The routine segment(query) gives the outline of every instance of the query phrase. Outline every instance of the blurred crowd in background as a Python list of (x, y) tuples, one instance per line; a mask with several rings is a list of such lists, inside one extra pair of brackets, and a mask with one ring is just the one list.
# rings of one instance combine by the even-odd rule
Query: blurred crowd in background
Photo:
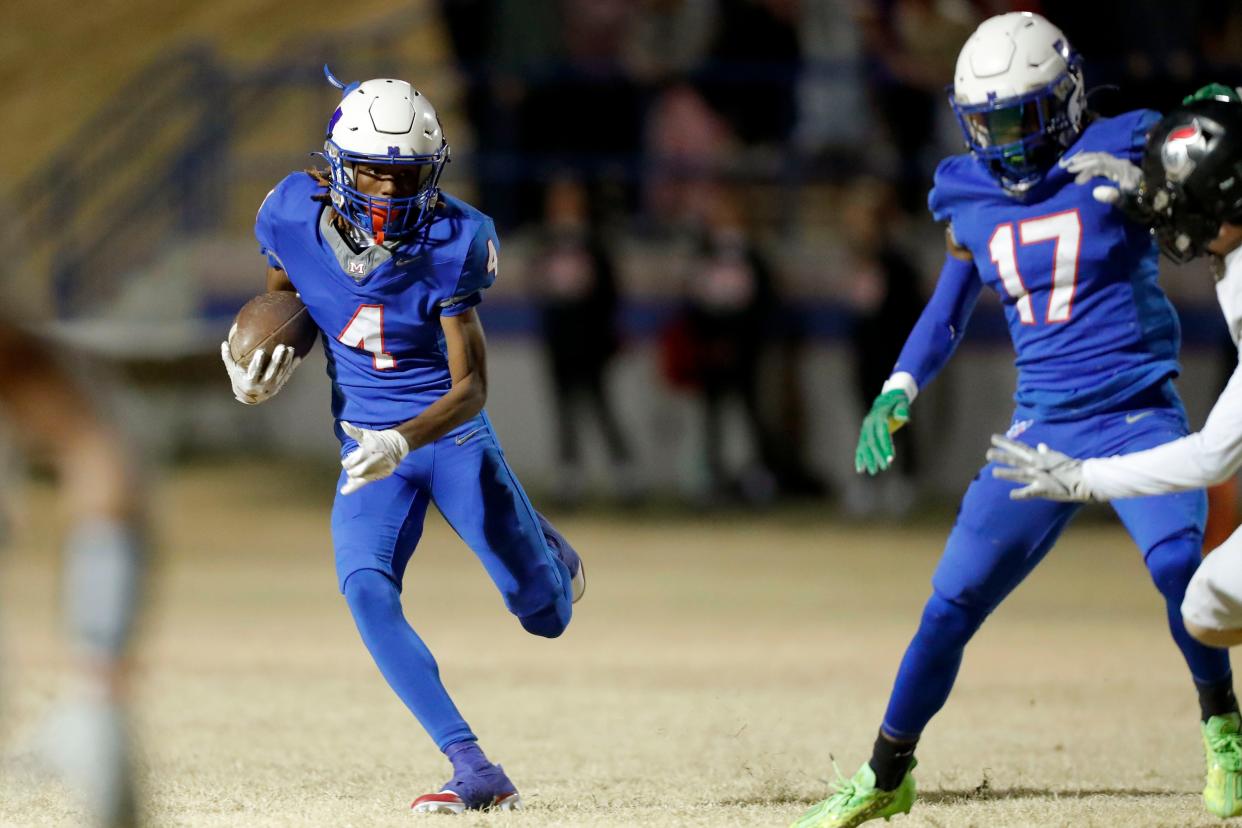
[[(839, 226), (849, 254), (847, 338), (853, 349), (854, 392), (864, 411), (888, 375), (906, 334), (919, 314), (929, 274), (907, 247), (905, 226), (925, 219), (926, 196), (936, 161), (961, 146), (946, 118), (945, 92), (961, 44), (984, 16), (1011, 10), (1041, 11), (1059, 25), (1087, 59), (1093, 107), (1106, 115), (1139, 106), (1167, 108), (1205, 80), (1242, 81), (1242, 6), (1231, 2), (1140, 0), (993, 2), (986, 0), (876, 0), (856, 3), (802, 0), (442, 0), (441, 5), (462, 75), (481, 179), (480, 206), (506, 228), (538, 227), (537, 289), (559, 429), (558, 451), (566, 500), (579, 490), (582, 419), (597, 420), (625, 498), (636, 496), (629, 441), (609, 399), (609, 360), (625, 342), (618, 313), (625, 294), (610, 248), (610, 229), (622, 224), (650, 235), (681, 235), (695, 251), (678, 279), (678, 309), (659, 331), (662, 374), (670, 385), (699, 399), (710, 500), (825, 494), (826, 483), (803, 463), (797, 361), (805, 325), (766, 249), (791, 231), (779, 223), (781, 187), (773, 199), (772, 181), (796, 187), (800, 176), (825, 177), (839, 189)], [(721, 453), (721, 411), (735, 404), (745, 416), (753, 460), (739, 473), (728, 472)], [(918, 450), (907, 441), (886, 504), (900, 512), (912, 502)], [(875, 499), (874, 491), (858, 490), (846, 501), (864, 512)], [(784, 365), (777, 382), (761, 382), (760, 365)]]
[[(698, 505), (767, 504), (783, 497), (836, 497), (854, 513), (904, 513), (928, 475), (942, 473), (953, 438), (913, 445), (928, 418), (953, 426), (979, 386), (990, 385), (974, 430), (989, 429), (1008, 409), (1010, 374), (957, 388), (955, 408), (920, 399), (916, 426), (900, 434), (898, 468), (873, 485), (852, 476), (852, 431), (889, 372), (936, 276), (944, 242), (924, 207), (935, 164), (963, 144), (945, 97), (959, 49), (980, 19), (1009, 10), (1045, 13), (1085, 57), (1091, 108), (1105, 115), (1140, 106), (1167, 109), (1204, 81), (1242, 84), (1242, 5), (1235, 0), (534, 0), (423, 0), (353, 35), (325, 16), (322, 37), (284, 31), (288, 44), (249, 64), (171, 45), (112, 101), (101, 101), (86, 128), (19, 192), (20, 215), (65, 228), (56, 237), (27, 232), (23, 240), (46, 244), (54, 286), (94, 313), (111, 272), (132, 288), (118, 291), (117, 319), (206, 318), (210, 337), (261, 281), (249, 226), (262, 193), (314, 149), (334, 100), (317, 67), (327, 60), (343, 76), (406, 76), (436, 102), (455, 156), (443, 185), (496, 218), (506, 264), (481, 313), (492, 335), (515, 331), (542, 342), (541, 399), (525, 406), (510, 386), (490, 404), (528, 412), (497, 419), (550, 431), (548, 473), (532, 472), (570, 506), (589, 493), (586, 456), (604, 456), (611, 495), (624, 503), (639, 502), (670, 476), (653, 471), (685, 442), (698, 454), (683, 494)], [(639, 421), (633, 410), (656, 411), (656, 397), (683, 399), (695, 438), (674, 437), (660, 410)], [(999, 354), (1008, 350), (1003, 327), (984, 301), (970, 332)], [(130, 186), (129, 205), (86, 196)], [(1207, 281), (1194, 300), (1219, 327)], [(193, 431), (183, 422), (204, 406), (180, 406), (179, 439)], [(616, 374), (637, 352), (650, 368)], [(1216, 335), (1191, 326), (1187, 337), (1204, 346)], [(223, 382), (216, 364), (193, 378)], [(507, 439), (511, 456), (530, 448)]]

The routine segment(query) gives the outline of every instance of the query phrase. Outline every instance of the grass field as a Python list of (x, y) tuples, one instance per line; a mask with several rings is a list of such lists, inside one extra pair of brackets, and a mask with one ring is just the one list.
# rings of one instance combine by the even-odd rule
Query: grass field
[[(447, 683), (493, 758), (503, 763), (528, 803), (525, 813), (463, 817), (461, 826), (782, 826), (827, 791), (832, 754), (848, 774), (867, 756), (901, 651), (916, 623), (947, 521), (881, 529), (853, 527), (814, 514), (788, 513), (760, 518), (565, 517), (557, 522), (588, 560), (590, 588), (567, 635), (553, 642), (529, 637), (505, 611), (477, 562), (434, 514), (406, 580), (406, 612), (436, 653)], [(211, 467), (176, 473), (157, 487), (162, 556), (136, 684), (143, 775), (153, 824), (220, 826), (389, 826), (448, 819), (409, 815), (408, 801), (444, 781), (446, 765), (370, 664), (335, 586), (325, 515), (332, 477), (260, 467)], [(923, 799), (897, 826), (1188, 826), (1217, 824), (1201, 810), (1202, 761), (1193, 689), (1165, 628), (1160, 604), (1136, 553), (1118, 528), (1099, 523), (1074, 528), (1049, 560), (980, 633), (969, 652), (954, 696), (926, 734), (918, 775)], [(0, 791), (0, 825), (74, 825), (78, 818), (60, 789), (23, 771), (23, 739), (54, 698), (63, 658), (56, 632), (55, 574), (49, 494), (38, 488), (29, 497), (30, 522), (6, 556), (0, 600), (7, 655), (3, 698), (9, 745)]]

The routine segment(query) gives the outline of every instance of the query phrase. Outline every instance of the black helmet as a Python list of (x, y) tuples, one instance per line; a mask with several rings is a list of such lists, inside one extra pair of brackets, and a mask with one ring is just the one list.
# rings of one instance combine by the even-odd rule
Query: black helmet
[(1207, 245), (1217, 236), (1222, 222), (1242, 223), (1242, 103), (1215, 98), (1191, 102), (1173, 111), (1159, 122), (1149, 135), (1143, 160), (1144, 200), (1155, 215), (1154, 231), (1162, 252), (1176, 262), (1185, 262), (1206, 252)]

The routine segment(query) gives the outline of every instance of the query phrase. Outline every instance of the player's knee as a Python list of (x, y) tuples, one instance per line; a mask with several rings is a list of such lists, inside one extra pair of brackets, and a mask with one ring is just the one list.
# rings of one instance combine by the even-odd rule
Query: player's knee
[(1187, 632), (1198, 641), (1208, 646), (1226, 648), (1242, 644), (1242, 613), (1237, 612), (1237, 603), (1222, 586), (1220, 579), (1220, 568), (1212, 564), (1219, 564), (1222, 559), (1215, 559), (1210, 554), (1196, 573), (1187, 587), (1181, 605), (1182, 620)]
[(986, 609), (951, 600), (935, 591), (924, 608), (918, 634), (931, 637), (939, 643), (946, 644), (951, 643), (964, 646), (978, 629), (988, 614)]
[(364, 619), (391, 610), (395, 606), (399, 612), (400, 602), (396, 586), (388, 576), (378, 570), (370, 569), (361, 569), (350, 574), (346, 579), (343, 590), (348, 605), (356, 620), (361, 625)]
[(1146, 563), (1151, 577), (1157, 588), (1167, 599), (1181, 602), (1189, 584), (1202, 560), (1202, 539), (1198, 533), (1184, 533), (1165, 540), (1154, 546), (1147, 554)]
[(1184, 625), (1188, 633), (1199, 642), (1209, 647), (1224, 648), (1231, 648), (1242, 644), (1242, 629), (1218, 629), (1211, 627), (1205, 627), (1183, 618)]
[(519, 616), (519, 620), (525, 630), (532, 634), (548, 638), (555, 638), (560, 636), (568, 626), (572, 613), (572, 603), (559, 599), (551, 605), (534, 613)]

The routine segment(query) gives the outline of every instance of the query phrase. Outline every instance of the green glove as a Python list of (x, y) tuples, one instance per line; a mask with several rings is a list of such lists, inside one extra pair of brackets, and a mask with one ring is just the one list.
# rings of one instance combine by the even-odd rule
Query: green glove
[(891, 435), (908, 421), (910, 401), (905, 391), (895, 389), (878, 395), (862, 424), (855, 459), (856, 472), (861, 473), (865, 469), (870, 476), (887, 469), (893, 461), (894, 451)]
[(1239, 94), (1239, 90), (1231, 88), (1223, 84), (1212, 83), (1202, 87), (1191, 95), (1185, 97), (1182, 102), (1184, 106), (1197, 101), (1210, 100), (1219, 100), (1236, 103), (1242, 102), (1242, 95)]

